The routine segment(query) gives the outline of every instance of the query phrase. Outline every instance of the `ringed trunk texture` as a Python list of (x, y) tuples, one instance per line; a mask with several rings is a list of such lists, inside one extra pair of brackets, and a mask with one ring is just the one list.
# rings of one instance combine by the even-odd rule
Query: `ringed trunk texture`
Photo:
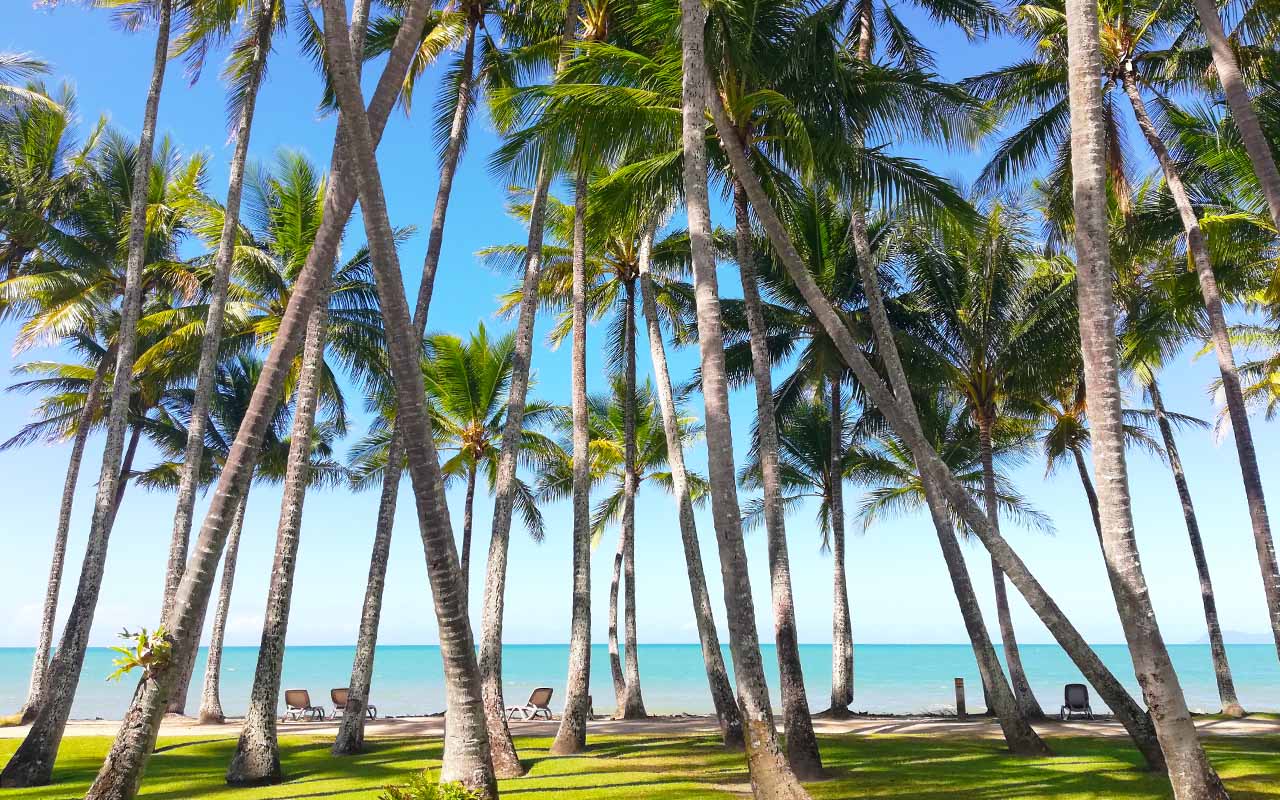
[[(196, 648), (217, 568), (234, 514), (246, 490), (265, 430), (275, 410), (286, 377), (302, 343), (310, 313), (327, 288), (344, 228), (357, 196), (344, 159), (349, 121), (341, 113), (324, 201), (323, 219), (306, 261), (293, 286), (291, 297), (232, 447), (221, 472), (192, 555), (184, 570), (174, 604), (163, 623), (173, 639), (174, 661), (179, 664), (188, 648)], [(86, 800), (127, 800), (137, 794), (150, 754), (154, 749), (160, 722), (175, 681), (175, 669), (161, 671), (155, 680), (141, 682)], [(380, 133), (392, 109), (430, 10), (426, 2), (417, 2), (410, 5), (370, 104), (370, 114)], [(353, 15), (364, 20), (369, 6), (362, 0), (357, 1)], [(363, 26), (356, 25), (355, 36), (363, 36)]]
[[(480, 695), (480, 678), (457, 552), (455, 548), (420, 367), (422, 335), (410, 317), (391, 225), (388, 217), (370, 124), (365, 110), (348, 36), (343, 3), (339, 0), (324, 0), (326, 51), (337, 100), (350, 119), (350, 160), (354, 164), (364, 224), (375, 268), (376, 286), (388, 333), (387, 340), (398, 405), (397, 421), (403, 432), (431, 588), (438, 623), (448, 705), (441, 782), (457, 781), (486, 799), (498, 796)], [(418, 305), (425, 309), (432, 287), (425, 272)]]
[(680, 438), (674, 396), (656, 304), (655, 291), (650, 273), (651, 254), (655, 230), (651, 223), (644, 234), (639, 253), (641, 304), (646, 323), (658, 399), (664, 430), (673, 485), (673, 495), (677, 500), (679, 522), (695, 616), (708, 682), (724, 744), (727, 748), (741, 750), (744, 746), (742, 719), (724, 663), (704, 571)]
[(1264, 492), (1247, 410), (1243, 396), (1221, 298), (1202, 229), (1178, 170), (1147, 111), (1131, 64), (1126, 64), (1123, 82), (1140, 127), (1160, 165), (1184, 227), (1187, 243), (1196, 271), (1209, 322), (1212, 343), (1219, 367), (1223, 390), (1239, 461), (1274, 641), (1280, 657), (1280, 570), (1270, 527)]
[(635, 416), (636, 378), (636, 344), (635, 279), (631, 278), (625, 282), (625, 318), (624, 322), (626, 386), (626, 406), (624, 410), (624, 496), (622, 524), (625, 542), (623, 568), (625, 583), (624, 648), (624, 664), (625, 682), (622, 718), (630, 720), (647, 718), (642, 696), (638, 658), (638, 638), (636, 608), (635, 549), (636, 544), (635, 501), (638, 484), (636, 464), (636, 423)]
[(701, 0), (681, 0), (683, 177), (694, 275), (698, 338), (701, 360), (712, 505), (736, 683), (746, 731), (746, 753), (753, 797), (774, 800), (798, 800), (808, 797), (783, 753), (776, 731), (759, 645), (737, 493), (718, 287), (712, 248), (710, 214), (707, 185), (706, 110), (709, 95), (704, 38), (707, 11)]
[(33, 665), (27, 700), (21, 711), (22, 724), (28, 724), (34, 720), (42, 706), (49, 667), (49, 660), (68, 539), (75, 492), (84, 452), (94, 416), (100, 404), (106, 375), (112, 364), (113, 349), (109, 349), (105, 357), (100, 361), (87, 393), (84, 406), (74, 436), (63, 489), (45, 598), (41, 618), (41, 625)]
[(747, 316), (757, 410), (770, 584), (776, 652), (779, 668), (783, 721), (788, 760), (793, 771), (804, 780), (822, 776), (822, 763), (806, 694), (800, 656), (779, 473), (777, 424), (773, 396), (770, 359), (766, 339), (767, 334), (755, 267), (748, 202), (742, 186), (735, 181), (734, 192), (735, 224), (737, 258)]
[(1067, 0), (1069, 102), (1071, 114), (1072, 176), (1076, 222), (1075, 239), (1079, 275), (1077, 285), (1082, 352), (1091, 427), (1092, 451), (1103, 531), (1103, 549), (1115, 600), (1137, 676), (1150, 711), (1167, 765), (1175, 797), (1203, 800), (1228, 796), (1203, 750), (1154, 614), (1135, 538), (1124, 446), (1124, 434), (1107, 221), (1107, 191), (1104, 161), (1107, 144), (1100, 86), (1101, 50), (1097, 4), (1091, 0)]
[(283, 780), (277, 733), (276, 714), (279, 703), (285, 648), (307, 485), (310, 478), (311, 436), (316, 414), (328, 319), (328, 297), (322, 292), (309, 323), (303, 350), (273, 565), (264, 614), (264, 623), (248, 708), (235, 753), (227, 770), (226, 781), (230, 785), (249, 786), (275, 783)]
[[(1008, 600), (1004, 573), (993, 559), (991, 564), (997, 612), (1002, 641), (1012, 689), (1022, 715), (1030, 719), (1041, 719), (1044, 714), (1031, 688), (1022, 664)], [(985, 510), (993, 533), (1000, 535), (996, 484), (992, 445), (992, 429), (995, 423), (994, 414), (981, 411), (978, 422), (983, 476)]]
[(922, 434), (914, 404), (894, 397), (910, 398), (908, 385), (870, 262), (861, 265), (876, 341), (896, 388), (891, 391), (867, 359), (838, 315), (809, 274), (743, 152), (735, 130), (715, 92), (708, 95), (717, 129), (737, 180), (741, 182), (787, 272), (875, 406), (911, 449), (926, 488), (932, 484), (980, 539), (1015, 586), (1122, 723), (1151, 767), (1163, 770), (1163, 759), (1150, 718), (1133, 700), (1003, 538), (991, 532), (985, 516)]
[(128, 420), (137, 331), (142, 302), (148, 196), (159, 102), (167, 61), (173, 0), (161, 0), (153, 67), (133, 174), (124, 294), (102, 465), (85, 554), (73, 603), (49, 672), (46, 696), (28, 734), (0, 774), (0, 788), (21, 788), (47, 784), (52, 778), (53, 765), (78, 684), (105, 567), (108, 544), (117, 504), (120, 465)]
[[(173, 602), (187, 558), (197, 490), (204, 452), (204, 438), (224, 324), (228, 288), (237, 236), (245, 170), (257, 96), (269, 54), (277, 0), (256, 0), (256, 11), (253, 18), (254, 44), (240, 113), (234, 134), (236, 142), (230, 165), (230, 175), (205, 324), (201, 345), (183, 465), (179, 483), (176, 508), (163, 596), (162, 615), (167, 614)], [(185, 714), (188, 686), (193, 672), (196, 652), (192, 650), (187, 661), (178, 665), (179, 677), (169, 701), (168, 712)]]
[(552, 754), (561, 755), (577, 753), (586, 750), (586, 726), (588, 711), (591, 630), (590, 555), (591, 533), (589, 502), (589, 439), (586, 376), (586, 314), (585, 219), (587, 192), (586, 168), (579, 167), (576, 177), (572, 251), (572, 392), (571, 404), (572, 426), (572, 507), (573, 511), (572, 562), (573, 571), (570, 643), (565, 709), (550, 749)]
[(215, 609), (203, 683), (202, 698), (198, 716), (200, 724), (221, 724), (225, 722), (225, 716), (220, 701), (220, 672), (226, 623), (234, 580), (239, 546), (248, 494), (246, 493), (236, 511), (226, 545), (217, 605)]
[(851, 616), (845, 565), (846, 553), (845, 525), (843, 499), (843, 411), (841, 405), (840, 376), (836, 374), (830, 378), (831, 458), (829, 469), (830, 514), (832, 530), (833, 588), (833, 630), (831, 715), (837, 718), (848, 717), (849, 705), (853, 702), (854, 656)]
[(1183, 513), (1199, 582), (1211, 653), (1223, 714), (1234, 717), (1245, 717), (1245, 711), (1238, 700), (1217, 613), (1215, 596), (1196, 514), (1171, 425), (1168, 420), (1157, 381), (1153, 378), (1147, 385)]

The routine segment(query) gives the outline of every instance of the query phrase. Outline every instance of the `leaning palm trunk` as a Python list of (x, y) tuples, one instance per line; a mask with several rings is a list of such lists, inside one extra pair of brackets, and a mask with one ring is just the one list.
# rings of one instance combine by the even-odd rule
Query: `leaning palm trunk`
[(54, 763), (78, 684), (105, 567), (109, 539), (117, 505), (120, 463), (128, 420), (137, 330), (142, 304), (147, 215), (153, 151), (160, 96), (166, 67), (173, 0), (161, 0), (154, 60), (132, 180), (123, 303), (117, 338), (117, 350), (101, 471), (83, 564), (75, 598), (49, 673), (47, 695), (27, 736), (0, 774), (0, 786), (10, 788), (40, 785), (50, 782)]
[(839, 374), (834, 374), (830, 380), (830, 432), (831, 448), (829, 474), (831, 542), (833, 565), (833, 625), (831, 715), (837, 718), (847, 717), (853, 698), (854, 660), (851, 615), (846, 573), (846, 548), (843, 496), (843, 416)]
[(782, 708), (787, 755), (792, 769), (802, 778), (817, 777), (822, 774), (822, 763), (806, 695), (800, 656), (779, 473), (777, 426), (765, 325), (752, 244), (748, 202), (741, 185), (735, 182), (734, 199), (737, 258), (747, 316), (756, 402), (765, 520), (776, 655), (778, 660)]
[(214, 614), (208, 649), (201, 703), (198, 718), (201, 724), (221, 724), (225, 722), (225, 715), (220, 702), (220, 674), (226, 623), (234, 580), (240, 539), (248, 495), (246, 493), (236, 511), (226, 545), (217, 605)]
[(1006, 541), (991, 531), (985, 516), (922, 434), (914, 405), (907, 399), (911, 394), (870, 262), (860, 264), (878, 348), (895, 386), (890, 390), (859, 348), (846, 325), (809, 274), (761, 184), (741, 152), (741, 143), (716, 93), (708, 95), (719, 136), (725, 144), (724, 149), (784, 267), (869, 398), (911, 450), (926, 488), (936, 489), (971, 528), (1063, 648), (1129, 732), (1150, 766), (1163, 770), (1163, 759), (1150, 719), (1098, 657)]
[(591, 611), (590, 578), (589, 445), (586, 375), (586, 311), (585, 222), (587, 179), (585, 167), (579, 165), (575, 185), (575, 202), (572, 240), (572, 447), (573, 571), (570, 643), (565, 709), (550, 751), (559, 755), (585, 751), (590, 667)]
[[(253, 466), (288, 373), (301, 345), (309, 317), (319, 295), (326, 290), (346, 223), (357, 195), (345, 166), (344, 152), (348, 135), (348, 117), (340, 115), (324, 202), (323, 217), (307, 259), (295, 282), (290, 299), (234, 442), (226, 460), (173, 605), (163, 621), (173, 643), (173, 660), (180, 664), (188, 648), (196, 649), (217, 566), (236, 509), (248, 486)], [(141, 681), (112, 746), (86, 800), (126, 800), (136, 795), (158, 734), (159, 723), (175, 681), (175, 670), (161, 670), (155, 677)], [(411, 3), (370, 103), (370, 116), (379, 135), (389, 116), (429, 12), (429, 3)], [(360, 0), (352, 16), (364, 20), (368, 5)], [(363, 34), (363, 25), (355, 26), (355, 35)]]
[(303, 350), (274, 558), (254, 679), (244, 723), (235, 753), (226, 773), (227, 783), (233, 785), (260, 785), (282, 781), (276, 722), (285, 647), (306, 491), (310, 476), (311, 438), (317, 407), (328, 320), (328, 298), (322, 291), (308, 326)]
[(611, 678), (615, 696), (615, 718), (622, 718), (626, 701), (626, 678), (623, 670), (618, 631), (618, 623), (622, 577), (626, 547), (626, 531), (622, 531), (619, 535), (613, 562), (609, 594), (607, 633), (607, 646)]
[(404, 458), (404, 450), (399, 433), (393, 431), (379, 501), (373, 545), (347, 697), (347, 704), (331, 752), (335, 755), (352, 755), (363, 751), (366, 710), (370, 693), (382, 602), (399, 486)]
[(113, 361), (114, 351), (112, 347), (99, 363), (89, 387), (73, 440), (61, 501), (48, 581), (41, 619), (41, 626), (34, 659), (27, 701), (21, 711), (21, 719), (24, 724), (34, 720), (42, 706), (49, 667), (49, 658), (65, 559), (75, 492), (86, 443), (92, 426), (92, 422), (99, 406), (106, 375)]
[(1215, 596), (1197, 518), (1177, 446), (1157, 382), (1153, 376), (1146, 387), (1152, 401), (1165, 450), (1181, 505), (1200, 586), (1203, 607), (1222, 713), (1234, 717), (1243, 717), (1246, 713), (1238, 700), (1218, 618)]
[(1126, 463), (1108, 233), (1106, 176), (1104, 170), (1106, 134), (1100, 85), (1101, 50), (1097, 4), (1091, 0), (1067, 0), (1069, 100), (1071, 115), (1072, 177), (1076, 224), (1075, 237), (1078, 271), (1077, 289), (1082, 353), (1092, 433), (1094, 472), (1098, 482), (1105, 560), (1133, 664), (1151, 714), (1167, 764), (1175, 797), (1203, 800), (1228, 796), (1199, 741), (1154, 614), (1135, 539)]
[(702, 562), (680, 437), (674, 397), (657, 310), (653, 283), (649, 272), (654, 228), (651, 224), (644, 233), (639, 252), (639, 265), (642, 308), (645, 317), (655, 380), (672, 478), (672, 492), (677, 501), (679, 521), (692, 598), (692, 603), (711, 694), (725, 746), (734, 749), (742, 749), (744, 745), (741, 715), (724, 664)]
[[(275, 18), (276, 0), (258, 0), (254, 21), (254, 47), (245, 77), (241, 109), (235, 132), (236, 143), (231, 162), (228, 188), (201, 346), (183, 466), (178, 488), (177, 503), (165, 581), (162, 615), (170, 610), (186, 562), (197, 488), (203, 459), (205, 431), (223, 330), (229, 280), (234, 257), (247, 156), (258, 91), (265, 70)], [(187, 662), (174, 666), (180, 672), (168, 706), (169, 713), (183, 714), (196, 653), (193, 649)]]
[(1102, 541), (1102, 525), (1098, 497), (1082, 452), (1078, 449), (1072, 448), (1072, 455), (1090, 508), (1092, 520), (1100, 545)]
[[(444, 668), (449, 722), (445, 734), (444, 757), (439, 779), (443, 782), (457, 781), (486, 799), (497, 795), (480, 692), (480, 678), (457, 552), (455, 546), (421, 373), (421, 332), (415, 332), (415, 323), (425, 325), (427, 319), (411, 320), (377, 162), (373, 135), (366, 115), (351, 48), (345, 33), (347, 25), (341, 0), (324, 0), (326, 56), (339, 105), (350, 118), (351, 147), (346, 152), (354, 165), (366, 233), (375, 270), (377, 292), (386, 326), (389, 360), (395, 384), (398, 411), (397, 422), (402, 431), (439, 630), (441, 652)], [(425, 274), (418, 305), (424, 309), (423, 294), (429, 300), (431, 287)]]
[(1210, 328), (1210, 337), (1219, 366), (1223, 390), (1241, 470), (1274, 641), (1280, 656), (1280, 575), (1248, 413), (1243, 396), (1221, 298), (1203, 232), (1178, 169), (1148, 114), (1133, 72), (1132, 63), (1127, 63), (1123, 83), (1141, 129), (1162, 168), (1168, 188), (1178, 210), (1186, 235), (1187, 245), (1198, 277)]
[(776, 731), (760, 649), (737, 495), (721, 317), (712, 241), (707, 180), (706, 117), (708, 90), (704, 38), (707, 10), (701, 0), (681, 0), (682, 92), (681, 96), (683, 175), (693, 270), (712, 506), (736, 682), (746, 730), (746, 758), (754, 797), (775, 800), (798, 800), (808, 797), (783, 753)]
[(464, 595), (469, 595), (469, 575), (475, 492), (477, 479), (477, 467), (474, 463), (469, 466), (467, 474), (466, 492), (464, 499), (464, 513), (460, 564)]
[[(1045, 716), (1033, 693), (1023, 667), (1009, 605), (1004, 574), (993, 558), (991, 565), (999, 626), (1011, 685), (1022, 715), (1030, 719), (1038, 719)], [(987, 410), (981, 410), (978, 423), (983, 477), (985, 511), (994, 535), (1000, 535), (997, 493), (992, 445), (992, 429), (995, 423), (995, 414)]]
[(1224, 31), (1214, 0), (1194, 0), (1202, 27), (1211, 50), (1214, 66), (1228, 103), (1231, 113), (1265, 197), (1275, 226), (1280, 230), (1280, 173), (1271, 150), (1271, 144), (1263, 131), (1239, 67), (1234, 50)]
[(636, 608), (635, 551), (636, 541), (635, 502), (638, 480), (636, 465), (636, 422), (635, 418), (636, 360), (635, 278), (625, 281), (624, 323), (625, 375), (626, 404), (624, 411), (624, 496), (622, 522), (623, 537), (625, 541), (623, 567), (625, 582), (624, 598), (626, 605), (624, 620), (625, 689), (621, 713), (622, 719), (642, 719), (647, 717), (642, 697), (638, 657), (638, 638)]

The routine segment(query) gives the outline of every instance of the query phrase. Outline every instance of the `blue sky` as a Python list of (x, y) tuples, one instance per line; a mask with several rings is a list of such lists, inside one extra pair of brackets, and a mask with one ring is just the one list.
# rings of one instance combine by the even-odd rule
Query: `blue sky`
[[(963, 642), (965, 635), (934, 535), (923, 516), (886, 520), (865, 533), (851, 521), (848, 567), (856, 642)], [(131, 135), (137, 135), (154, 40), (150, 31), (128, 36), (112, 27), (107, 14), (69, 5), (51, 10), (33, 10), (29, 0), (8, 0), (0, 50), (28, 51), (52, 63), (55, 77), (75, 84), (85, 125), (102, 114)], [(308, 496), (289, 636), (291, 644), (346, 644), (354, 640), (375, 516), (376, 495), (330, 490)], [(487, 174), (485, 161), (497, 142), (490, 123), (479, 114), (455, 186), (429, 327), (464, 334), (481, 322), (504, 331), (509, 323), (494, 317), (495, 297), (509, 282), (479, 264), (473, 253), (486, 245), (523, 240), (523, 228), (503, 212), (504, 187)], [(68, 447), (61, 444), (0, 453), (0, 540), (11, 557), (0, 560), (0, 647), (34, 644)], [(1080, 485), (1069, 471), (1046, 480), (1042, 463), (1032, 461), (1012, 474), (1019, 488), (1056, 521), (1055, 537), (1006, 526), (1007, 537), (1079, 627), (1094, 643), (1123, 641)], [(1182, 434), (1181, 448), (1200, 514), (1224, 629), (1259, 634), (1266, 630), (1262, 591), (1233, 447), (1202, 431)], [(156, 623), (174, 496), (129, 488), (115, 528), (91, 643), (109, 645), (118, 629)], [(1204, 635), (1196, 579), (1172, 481), (1162, 464), (1135, 452), (1130, 460), (1139, 542), (1161, 624), (1170, 642), (1197, 641)], [(513, 533), (506, 630), (510, 642), (566, 642), (570, 599), (570, 511), (564, 503), (547, 507), (548, 540), (535, 545), (518, 529)], [(642, 642), (696, 642), (673, 502), (651, 489), (637, 506), (638, 634)], [(328, 163), (333, 121), (316, 116), (317, 80), (291, 40), (279, 41), (259, 105), (250, 154), (267, 161), (282, 147), (300, 150), (322, 166)], [(171, 64), (160, 111), (160, 126), (184, 152), (211, 155), (209, 190), (217, 197), (225, 191), (229, 146), (216, 58), (202, 81), (189, 87), (179, 63)], [(387, 129), (379, 155), (393, 224), (425, 226), (435, 197), (437, 172), (428, 114), (411, 120), (397, 114)], [(388, 643), (436, 642), (421, 545), (410, 507), (402, 504), (394, 538), (380, 641)], [(279, 490), (261, 486), (250, 499), (228, 635), (229, 644), (257, 644), (279, 509)], [(812, 510), (805, 508), (788, 521), (800, 638), (806, 642), (830, 642), (831, 562), (820, 550)], [(937, 54), (942, 75), (958, 78), (1010, 61), (1018, 50), (1008, 42), (971, 43), (908, 12)], [(1163, 381), (1169, 407), (1208, 419), (1217, 412), (1206, 389), (1215, 372), (1213, 360), (1182, 358)], [(82, 471), (60, 611), (70, 606), (83, 549), (102, 443), (93, 440)], [(544, 345), (548, 323), (541, 321), (535, 362), (537, 398), (568, 403), (569, 354)], [(900, 146), (941, 173), (967, 181), (980, 169), (985, 154)], [(747, 539), (761, 637), (772, 639), (762, 532)], [(611, 533), (594, 556), (594, 637), (602, 642), (614, 537)], [(1275, 496), (1280, 465), (1274, 424), (1254, 422), (1264, 482)], [(990, 571), (984, 550), (967, 546), (969, 566), (994, 632)], [(7, 437), (29, 417), (33, 399), (0, 394), (0, 436)], [(706, 568), (723, 630), (714, 536), (705, 510), (698, 518)], [(487, 498), (478, 501), (472, 586), (481, 584), (490, 515)], [(755, 404), (750, 389), (732, 395), (739, 463)], [(589, 383), (592, 392), (604, 389), (603, 324), (590, 330)], [(1020, 640), (1047, 643), (1051, 636), (1012, 592)], [(409, 292), (415, 293), (425, 234), (406, 242), (401, 256)], [(0, 372), (27, 358), (57, 358), (56, 352), (9, 353), (13, 325), (3, 325)], [(697, 357), (692, 348), (670, 356), (677, 381), (691, 374)], [(705, 454), (700, 443), (688, 455), (691, 468), (704, 470)], [(725, 269), (721, 290), (736, 295), (737, 276)], [(450, 493), (455, 522), (460, 522), (461, 490)], [(850, 485), (845, 507), (855, 508), (861, 492)], [(351, 229), (348, 245), (362, 240), (362, 230)], [(642, 342), (640, 370), (649, 370)], [(701, 415), (700, 397), (690, 407)]]

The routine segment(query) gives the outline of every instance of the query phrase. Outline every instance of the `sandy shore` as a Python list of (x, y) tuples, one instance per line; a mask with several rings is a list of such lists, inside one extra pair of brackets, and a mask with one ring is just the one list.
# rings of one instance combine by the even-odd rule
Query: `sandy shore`
[[(961, 720), (952, 717), (888, 716), (858, 715), (845, 720), (815, 719), (815, 729), (821, 734), (962, 736), (972, 738), (1000, 738), (1000, 730), (995, 720), (983, 716)], [(713, 734), (719, 731), (714, 718), (702, 716), (674, 716), (632, 721), (597, 719), (588, 724), (592, 734), (682, 735)], [(443, 716), (428, 717), (400, 717), (371, 721), (365, 729), (368, 737), (439, 737), (443, 731)], [(1196, 724), (1202, 735), (1243, 736), (1280, 735), (1280, 719), (1270, 717), (1237, 719), (1197, 718)], [(1121, 725), (1109, 719), (1062, 721), (1054, 719), (1034, 724), (1038, 732), (1047, 736), (1077, 735), (1117, 737), (1126, 735)], [(171, 716), (163, 720), (161, 736), (181, 736), (234, 737), (238, 735), (241, 720), (233, 719), (222, 725), (199, 724), (194, 718)], [(120, 725), (118, 720), (72, 720), (67, 725), (66, 736), (113, 736)], [(338, 723), (327, 721), (283, 722), (278, 728), (282, 735), (334, 736)], [(557, 723), (547, 721), (511, 722), (512, 734), (519, 736), (554, 736)], [(0, 738), (20, 738), (26, 735), (29, 726), (0, 727)]]

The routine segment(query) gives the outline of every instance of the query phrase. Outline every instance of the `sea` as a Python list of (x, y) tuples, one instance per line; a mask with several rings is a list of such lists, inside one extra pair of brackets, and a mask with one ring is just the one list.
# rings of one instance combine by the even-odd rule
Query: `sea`
[[(860, 644), (855, 647), (854, 709), (875, 714), (955, 713), (955, 678), (964, 678), (968, 711), (983, 709), (983, 696), (972, 651), (968, 645), (922, 644)], [(393, 645), (377, 647), (371, 696), (381, 715), (403, 716), (438, 713), (444, 709), (443, 676), (439, 646)], [(706, 714), (713, 710), (698, 644), (641, 644), (638, 649), (643, 697), (649, 714)], [(551, 706), (559, 710), (567, 669), (568, 645), (507, 645), (503, 663), (504, 691), (508, 703), (522, 702), (535, 687), (547, 686), (556, 691)], [(329, 706), (329, 689), (348, 684), (354, 649), (350, 646), (289, 646), (284, 657), (283, 688), (307, 688), (314, 702)], [(132, 679), (109, 681), (114, 653), (108, 648), (89, 648), (72, 710), (73, 719), (120, 719), (135, 687)], [(1227, 645), (1239, 699), (1248, 710), (1280, 712), (1280, 666), (1274, 646), (1262, 644)], [(1048, 714), (1058, 712), (1065, 683), (1085, 682), (1065, 653), (1055, 645), (1023, 644), (1019, 651), (1037, 699)], [(1169, 650), (1191, 710), (1212, 713), (1220, 709), (1208, 645), (1170, 645)], [(228, 647), (224, 652), (220, 692), (224, 711), (232, 717), (244, 713), (257, 659), (257, 647)], [(27, 691), (33, 648), (0, 648), (0, 713), (10, 713), (22, 705)], [(830, 706), (831, 646), (801, 645), (801, 658), (811, 708), (817, 711)], [(597, 644), (591, 653), (591, 689), (596, 713), (610, 714), (615, 706), (606, 647)], [(1093, 649), (1137, 697), (1139, 691), (1125, 645), (1102, 644)], [(202, 647), (188, 701), (187, 712), (194, 715), (199, 706), (205, 654)], [(762, 647), (768, 680), (777, 700), (777, 661), (772, 645)], [(1094, 711), (1105, 711), (1105, 705), (1094, 695)], [(726, 646), (725, 662), (732, 665)]]

